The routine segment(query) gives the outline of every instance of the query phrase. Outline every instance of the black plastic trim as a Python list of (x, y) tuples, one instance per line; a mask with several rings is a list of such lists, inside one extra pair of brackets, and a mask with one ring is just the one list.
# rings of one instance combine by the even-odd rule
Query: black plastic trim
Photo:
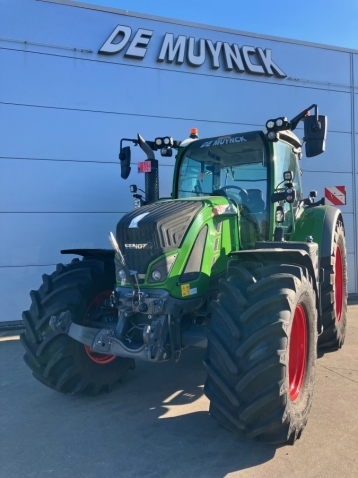
[(61, 250), (60, 253), (63, 254), (70, 254), (79, 255), (84, 257), (99, 256), (106, 256), (108, 259), (111, 255), (114, 258), (115, 251), (111, 249), (68, 249), (64, 250)]
[(333, 252), (334, 234), (336, 224), (338, 219), (340, 219), (344, 227), (343, 220), (341, 210), (332, 206), (328, 208), (324, 219), (322, 236), (321, 253), (321, 257), (327, 257), (331, 256)]

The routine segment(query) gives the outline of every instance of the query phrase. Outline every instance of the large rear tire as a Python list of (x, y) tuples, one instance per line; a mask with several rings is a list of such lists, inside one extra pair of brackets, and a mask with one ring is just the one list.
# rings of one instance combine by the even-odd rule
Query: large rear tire
[(324, 268), (324, 281), (322, 285), (322, 317), (323, 333), (319, 336), (318, 343), (320, 347), (336, 349), (342, 347), (345, 339), (347, 319), (347, 298), (348, 294), (347, 281), (347, 257), (344, 228), (341, 221), (337, 221), (334, 232), (333, 249), (333, 254), (329, 257), (323, 257), (321, 260), (321, 267)]
[(231, 261), (228, 268), (228, 279), (220, 282), (218, 300), (212, 302), (213, 315), (208, 330), (208, 350), (203, 362), (208, 374), (205, 386), (205, 392), (210, 401), (210, 414), (223, 426), (234, 432), (243, 432), (248, 436), (264, 442), (278, 444), (293, 443), (301, 434), (306, 424), (312, 401), (315, 377), (317, 338), (317, 315), (315, 294), (306, 269), (293, 265), (263, 265), (259, 263)]
[(95, 354), (87, 347), (66, 335), (53, 332), (49, 325), (49, 320), (52, 315), (59, 315), (62, 311), (71, 310), (72, 314), (72, 320), (79, 325), (83, 325), (89, 313), (93, 308), (101, 306), (113, 288), (115, 277), (113, 261), (103, 261), (99, 259), (84, 259), (80, 261), (76, 259), (69, 265), (58, 264), (55, 272), (50, 275), (43, 274), (43, 283), (39, 290), (30, 292), (32, 302), (29, 310), (22, 313), (26, 328), (21, 337), (21, 341), (26, 351), (24, 358), (25, 362), (30, 368), (35, 378), (45, 385), (57, 391), (64, 393), (86, 393), (95, 395), (102, 391), (109, 391), (116, 382), (121, 381), (128, 369), (134, 368), (134, 361), (130, 359), (99, 354)]

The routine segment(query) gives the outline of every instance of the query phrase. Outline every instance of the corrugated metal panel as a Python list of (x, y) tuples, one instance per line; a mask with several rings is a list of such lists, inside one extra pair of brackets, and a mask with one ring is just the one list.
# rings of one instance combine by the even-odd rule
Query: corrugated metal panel
[[(137, 68), (144, 65), (117, 65), (99, 62), (76, 60), (54, 56), (12, 51), (1, 51), (2, 67), (10, 70), (5, 77), (0, 95), (3, 101), (26, 104), (126, 114), (202, 119), (213, 121), (238, 122), (255, 125), (264, 125), (269, 118), (285, 115), (291, 117), (312, 103), (318, 103), (321, 111), (330, 116), (329, 129), (333, 131), (351, 131), (349, 92), (336, 91), (338, 88), (324, 89), (324, 85), (315, 85), (313, 89), (303, 88), (296, 84), (289, 86), (286, 81), (270, 83), (266, 78), (245, 76), (245, 81), (214, 76), (197, 74), (197, 70), (190, 69), (190, 74), (182, 74), (181, 70), (173, 71), (162, 70), (155, 68)], [(29, 73), (29, 79), (24, 88), (21, 80), (24, 67)]]
[[(127, 181), (120, 178), (120, 162), (106, 163), (63, 161), (28, 160), (0, 159), (0, 166), (2, 174), (0, 176), (0, 212), (106, 212), (127, 212), (133, 206), (133, 197), (129, 189), (129, 185), (135, 183), (140, 188), (144, 189), (144, 174), (137, 174), (137, 164), (132, 164), (132, 171)], [(160, 197), (169, 197), (171, 192), (173, 167), (165, 164), (160, 166)]]
[(348, 269), (348, 293), (356, 293), (355, 283), (356, 271), (354, 267), (355, 262), (355, 258), (354, 254), (349, 254), (347, 255)]
[[(38, 2), (32, 2), (30, 7), (27, 2), (23, 2), (22, 15), (18, 16), (16, 24), (16, 32), (21, 32), (21, 38), (34, 41), (60, 45), (75, 46), (92, 50), (96, 53), (118, 24), (130, 26), (134, 33), (139, 27), (154, 30), (147, 53), (140, 65), (148, 67), (162, 69), (177, 70), (177, 65), (157, 62), (158, 53), (161, 47), (163, 36), (168, 32), (173, 33), (175, 37), (179, 35), (192, 36), (197, 39), (206, 38), (213, 42), (220, 41), (265, 48), (272, 48), (274, 61), (291, 77), (309, 79), (317, 81), (327, 81), (327, 75), (333, 83), (349, 83), (349, 53), (296, 44), (291, 44), (265, 38), (256, 38), (237, 32), (227, 32), (201, 26), (180, 24), (130, 16), (69, 7), (60, 5), (44, 5)], [(123, 57), (123, 52), (117, 55), (102, 55), (74, 53), (67, 50), (60, 50), (55, 53), (67, 56), (77, 56), (115, 64), (119, 62), (131, 63), (130, 59)], [(215, 71), (211, 70), (208, 61), (201, 68), (196, 70), (188, 65), (183, 64), (180, 70), (188, 72), (196, 71), (201, 77), (206, 74), (219, 75), (224, 73), (221, 69)], [(11, 11), (4, 8), (3, 15), (5, 20), (2, 30), (2, 36), (11, 38), (15, 35), (11, 20)], [(49, 48), (30, 45), (26, 48), (47, 52)], [(28, 22), (29, 17), (35, 17), (37, 21)], [(239, 76), (232, 72), (225, 75)], [(276, 79), (267, 78), (267, 83)], [(52, 21), (56, 16), (56, 22)], [(38, 28), (40, 21), (42, 26)]]
[[(23, 310), (29, 309), (30, 305), (30, 300), (29, 291), (33, 289), (35, 290), (39, 288), (41, 284), (41, 278), (42, 274), (51, 274), (55, 269), (55, 264), (43, 267), (38, 266), (28, 267), (0, 267), (0, 295), (1, 307), (0, 322), (15, 321), (22, 320), (21, 314)], [(69, 262), (70, 258), (64, 256), (65, 262)]]
[[(300, 164), (303, 171), (342, 172), (352, 172), (352, 154), (351, 133), (339, 133), (331, 131), (328, 131), (326, 143), (326, 151), (322, 154), (316, 157), (310, 158), (303, 158)], [(303, 139), (303, 132), (300, 131), (296, 133), (299, 138)], [(328, 123), (330, 122), (330, 118), (328, 118)], [(323, 110), (322, 113), (326, 114)]]
[[(228, 134), (252, 130), (254, 126), (246, 124), (222, 123), (208, 122), (204, 116), (201, 120), (157, 118), (150, 117), (150, 111), (147, 117), (99, 113), (7, 105), (0, 105), (0, 129), (1, 133), (0, 156), (8, 158), (25, 158), (54, 159), (80, 161), (113, 162), (118, 165), (119, 142), (122, 137), (135, 138), (138, 132), (147, 140), (153, 140), (157, 136), (164, 136), (169, 135), (180, 140), (189, 137), (190, 128), (195, 126), (199, 128), (199, 134), (201, 138), (224, 134)], [(139, 147), (132, 149), (132, 161), (142, 161), (147, 157)], [(162, 158), (158, 155), (161, 164), (174, 164), (174, 158)], [(188, 99), (188, 112), (195, 110)]]
[[(59, 253), (60, 248), (83, 247), (108, 247), (107, 232), (114, 229), (121, 213), (133, 207), (128, 185), (134, 183), (143, 188), (145, 179), (134, 171), (126, 182), (121, 180), (118, 160), (119, 140), (123, 137), (135, 137), (138, 132), (151, 141), (157, 136), (172, 135), (176, 139), (186, 139), (190, 127), (198, 126), (201, 138), (261, 128), (269, 118), (285, 115), (291, 117), (312, 103), (319, 103), (320, 113), (329, 115), (329, 130), (326, 153), (315, 158), (302, 161), (304, 193), (316, 188), (322, 197), (325, 186), (346, 184), (348, 204), (342, 210), (345, 220), (349, 258), (350, 292), (357, 292), (355, 284), (356, 259), (354, 253), (357, 239), (353, 219), (356, 183), (354, 157), (358, 158), (358, 136), (352, 141), (352, 105), (350, 61), (352, 56), (354, 80), (358, 85), (358, 55), (314, 46), (253, 36), (218, 28), (184, 24), (175, 20), (151, 19), (39, 2), (19, 1), (2, 5), (2, 36), (53, 44), (58, 48), (0, 41), (0, 68), (4, 72), (0, 94), (0, 115), (1, 141), (0, 145), (1, 241), (1, 265), (18, 267), (0, 267), (4, 315), (0, 320), (17, 320), (21, 310), (28, 306), (28, 290), (39, 286), (43, 265), (63, 260)], [(166, 32), (220, 41), (272, 48), (273, 58), (289, 77), (284, 79), (225, 71), (222, 64), (218, 70), (211, 70), (209, 60), (201, 67), (156, 62), (163, 37)], [(98, 55), (97, 51), (117, 24), (153, 29), (155, 33), (145, 58), (141, 61), (125, 58), (123, 53), (111, 56)], [(174, 158), (160, 158), (161, 196), (169, 196)], [(145, 156), (139, 148), (132, 148), (132, 163), (144, 160)], [(60, 45), (90, 48), (94, 53), (70, 51)], [(355, 129), (358, 134), (358, 95), (355, 95)], [(299, 128), (298, 136), (304, 136)]]
[[(85, 248), (111, 248), (107, 235), (110, 230), (115, 231), (116, 225), (122, 214), (110, 213), (105, 214), (87, 213), (20, 213), (18, 214), (0, 214), (0, 221), (2, 234), (0, 250), (0, 266), (46, 265), (60, 262), (64, 258), (60, 253), (60, 249)], [(9, 284), (12, 288), (16, 288), (16, 284)]]

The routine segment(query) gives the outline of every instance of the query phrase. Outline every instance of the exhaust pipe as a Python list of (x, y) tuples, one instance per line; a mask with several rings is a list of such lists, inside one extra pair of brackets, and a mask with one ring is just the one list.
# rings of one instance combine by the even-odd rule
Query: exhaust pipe
[(155, 202), (159, 200), (159, 175), (158, 160), (156, 160), (153, 151), (140, 134), (138, 134), (138, 142), (141, 148), (147, 156), (147, 160), (145, 161), (150, 161), (151, 165), (151, 171), (145, 174), (145, 192), (146, 202), (149, 204)]

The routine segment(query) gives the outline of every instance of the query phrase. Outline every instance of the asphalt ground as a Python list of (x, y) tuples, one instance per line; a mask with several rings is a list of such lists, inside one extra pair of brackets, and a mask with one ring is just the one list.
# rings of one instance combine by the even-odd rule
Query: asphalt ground
[(306, 429), (294, 446), (277, 447), (263, 444), (233, 434), (218, 426), (208, 413), (209, 403), (203, 392), (205, 373), (202, 363), (203, 351), (191, 349), (184, 352), (180, 364), (164, 363), (160, 364), (138, 363), (136, 370), (129, 373), (125, 382), (109, 394), (92, 397), (62, 395), (45, 387), (35, 380), (22, 360), (23, 350), (16, 336), (0, 337), (0, 478), (50, 478), (163, 477), (302, 477), (354, 477), (358, 476), (358, 305), (350, 305), (346, 342), (341, 350), (328, 353), (319, 352), (314, 399)]

